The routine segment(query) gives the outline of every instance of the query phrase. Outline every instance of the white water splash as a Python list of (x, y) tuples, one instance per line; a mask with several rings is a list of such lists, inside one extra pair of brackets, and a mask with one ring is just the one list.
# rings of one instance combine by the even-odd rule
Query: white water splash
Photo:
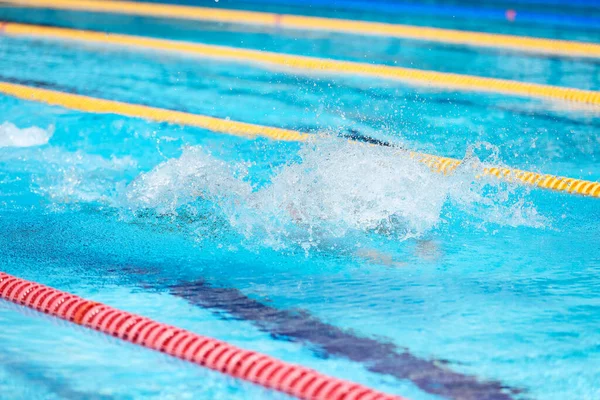
[(137, 162), (130, 157), (113, 157), (108, 158), (79, 151), (72, 152), (56, 147), (48, 147), (37, 151), (18, 155), (18, 159), (27, 162), (32, 170), (32, 175), (34, 186), (33, 191), (53, 200), (57, 204), (87, 202), (100, 202), (112, 206), (120, 188), (126, 186), (127, 182), (126, 175), (136, 173)]
[(0, 148), (7, 147), (32, 147), (47, 144), (53, 133), (53, 127), (49, 127), (48, 129), (44, 129), (37, 127), (32, 127), (20, 129), (12, 123), (8, 122), (5, 122), (0, 125)]
[(237, 171), (230, 167), (227, 163), (212, 156), (206, 151), (199, 147), (187, 147), (179, 158), (169, 160), (160, 164), (151, 171), (140, 175), (131, 183), (125, 195), (127, 204), (134, 209), (150, 208), (161, 214), (177, 214), (177, 210), (180, 206), (191, 203), (198, 199), (207, 199), (222, 203), (234, 197), (248, 198), (252, 190), (251, 186), (243, 180), (239, 173), (239, 166)]
[[(301, 161), (283, 166), (265, 187), (255, 188), (245, 179), (245, 165), (231, 165), (217, 159), (200, 147), (185, 148), (181, 157), (164, 162), (149, 172), (140, 175), (125, 191), (125, 206), (136, 213), (149, 210), (160, 215), (177, 216), (179, 212), (185, 212), (186, 216), (218, 211), (229, 226), (252, 242), (275, 248), (298, 246), (307, 249), (361, 232), (370, 232), (402, 240), (426, 235), (448, 219), (466, 216), (476, 220), (480, 226), (490, 223), (513, 226), (544, 226), (544, 221), (525, 199), (526, 191), (491, 179), (474, 179), (474, 169), (480, 168), (478, 158), (473, 155), (450, 177), (433, 172), (398, 149), (361, 144), (333, 138), (320, 138), (305, 145), (299, 153)], [(203, 218), (192, 219), (190, 223), (203, 223)], [(447, 208), (452, 208), (454, 216), (443, 212)]]

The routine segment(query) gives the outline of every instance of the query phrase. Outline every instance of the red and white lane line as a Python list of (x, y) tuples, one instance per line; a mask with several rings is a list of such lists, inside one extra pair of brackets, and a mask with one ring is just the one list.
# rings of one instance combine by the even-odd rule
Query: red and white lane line
[(301, 399), (346, 400), (403, 400), (399, 397), (383, 393), (358, 384), (322, 374), (314, 370), (288, 363), (260, 353), (242, 349), (222, 341), (203, 336), (141, 316), (124, 311), (40, 284), (22, 279), (0, 272), (0, 298), (101, 332), (141, 346), (162, 352), (167, 354), (223, 373), (230, 376), (252, 382), (261, 386), (286, 393)]

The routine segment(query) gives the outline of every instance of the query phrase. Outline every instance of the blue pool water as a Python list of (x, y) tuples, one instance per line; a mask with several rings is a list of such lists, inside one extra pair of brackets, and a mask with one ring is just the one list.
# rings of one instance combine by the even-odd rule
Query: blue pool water
[[(398, 155), (396, 149), (352, 143), (336, 136), (352, 130), (411, 149), (460, 158), (475, 154), (476, 160), (589, 180), (600, 180), (600, 113), (559, 103), (499, 95), (435, 90), (375, 79), (294, 73), (223, 61), (53, 41), (0, 37), (0, 80), (104, 98), (310, 132), (314, 139), (304, 144), (245, 139), (191, 128), (105, 114), (88, 114), (0, 95), (0, 270), (327, 373), (412, 399), (596, 399), (600, 397), (600, 255), (600, 206), (597, 200), (516, 186), (489, 179), (476, 180), (467, 167), (446, 178)], [(0, 302), (0, 390), (2, 399), (255, 398), (287, 397)], [(600, 66), (597, 60), (565, 59), (379, 38), (360, 38), (342, 34), (282, 32), (225, 25), (47, 11), (26, 11), (0, 7), (0, 19), (159, 37), (298, 54), (387, 64), (600, 90)], [(486, 31), (598, 40), (595, 32), (560, 31), (489, 22)], [(421, 19), (421, 24), (456, 28), (446, 19)], [(367, 18), (359, 12), (346, 11), (344, 18)], [(324, 10), (306, 7), (304, 14), (324, 14)], [(244, 4), (240, 8), (270, 9), (266, 5)]]

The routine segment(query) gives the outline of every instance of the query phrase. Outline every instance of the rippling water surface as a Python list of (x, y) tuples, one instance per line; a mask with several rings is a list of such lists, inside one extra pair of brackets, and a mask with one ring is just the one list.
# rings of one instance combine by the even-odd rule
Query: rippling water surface
[[(40, 40), (0, 37), (0, 80), (69, 92), (299, 130), (312, 135), (304, 144), (227, 136), (202, 130), (105, 114), (87, 114), (0, 95), (0, 255), (2, 270), (335, 375), (415, 399), (452, 398), (599, 398), (600, 331), (596, 322), (600, 317), (600, 207), (597, 200), (533, 189), (475, 176), (484, 164), (503, 165), (598, 181), (600, 149), (598, 113), (561, 104), (503, 96), (439, 91), (372, 79), (319, 75), (302, 75), (235, 63)], [(45, 318), (0, 301), (0, 388), (11, 398), (281, 398), (285, 397)], [(3, 16), (37, 23), (58, 15), (57, 23), (302, 54), (358, 60), (366, 53), (368, 61), (585, 88), (598, 90), (599, 67), (596, 62), (475, 51), (437, 45), (369, 38), (363, 42), (343, 35), (244, 32), (232, 27), (165, 22), (150, 26), (133, 19), (125, 25), (60, 13), (36, 12), (26, 15), (0, 8)], [(409, 149), (465, 159), (463, 165), (451, 176), (439, 175), (406, 156)], [(389, 141), (391, 148), (346, 140), (349, 133)]]

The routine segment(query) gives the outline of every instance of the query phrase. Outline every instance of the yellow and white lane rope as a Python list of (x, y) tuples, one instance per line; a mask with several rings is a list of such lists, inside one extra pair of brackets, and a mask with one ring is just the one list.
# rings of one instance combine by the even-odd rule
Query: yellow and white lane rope
[(5, 35), (16, 36), (43, 37), (43, 38), (132, 47), (138, 49), (145, 49), (174, 52), (210, 58), (233, 60), (239, 62), (252, 63), (302, 71), (366, 76), (375, 78), (395, 80), (417, 85), (455, 90), (498, 93), (517, 96), (541, 98), (573, 102), (596, 106), (600, 106), (600, 92), (587, 90), (474, 76), (381, 65), (300, 56), (204, 44), (98, 32), (12, 23), (4, 23), (1, 28)]
[[(166, 122), (203, 128), (215, 132), (250, 137), (261, 136), (276, 140), (301, 141), (308, 139), (309, 135), (295, 131), (257, 125), (206, 116), (102, 99), (9, 83), (0, 81), (0, 93), (24, 99), (91, 113), (111, 113), (160, 122)], [(572, 193), (593, 197), (600, 198), (600, 182), (595, 182), (524, 171), (509, 168), (493, 167), (485, 167), (481, 175), (491, 175), (506, 181), (516, 181), (529, 185), (561, 192)], [(413, 152), (406, 152), (413, 158), (427, 165), (434, 171), (445, 174), (451, 173), (461, 164), (461, 160)]]
[(72, 10), (171, 18), (263, 26), (273, 26), (290, 29), (339, 32), (363, 35), (393, 37), (442, 43), (492, 48), (509, 49), (535, 53), (558, 55), (568, 57), (579, 57), (600, 58), (600, 45), (594, 43), (508, 35), (384, 23), (270, 13), (166, 4), (100, 0), (2, 0), (0, 3), (18, 6), (66, 10)]

